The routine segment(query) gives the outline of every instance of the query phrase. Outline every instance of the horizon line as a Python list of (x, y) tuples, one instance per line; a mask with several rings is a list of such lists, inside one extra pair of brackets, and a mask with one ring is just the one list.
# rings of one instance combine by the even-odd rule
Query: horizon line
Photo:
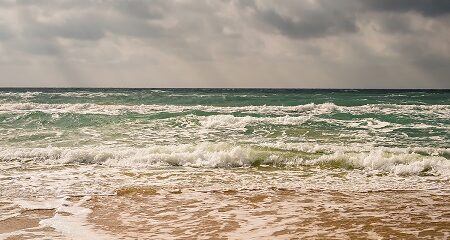
[(228, 90), (444, 90), (442, 91), (450, 90), (450, 88), (299, 88), (267, 87), (0, 87), (0, 90), (11, 89), (46, 89), (50, 90), (55, 89), (78, 89), (101, 90), (153, 90), (165, 89), (196, 90), (212, 90), (217, 89)]

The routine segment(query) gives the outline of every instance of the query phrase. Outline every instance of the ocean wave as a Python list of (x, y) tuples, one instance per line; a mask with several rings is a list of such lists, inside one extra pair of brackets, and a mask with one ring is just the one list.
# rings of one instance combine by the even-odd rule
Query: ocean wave
[(36, 111), (55, 113), (62, 113), (69, 112), (91, 114), (98, 114), (117, 115), (126, 112), (131, 112), (143, 114), (158, 112), (174, 112), (197, 111), (220, 112), (228, 113), (237, 112), (268, 113), (304, 112), (317, 109), (325, 111), (333, 111), (337, 105), (331, 103), (319, 104), (310, 104), (295, 106), (256, 106), (234, 107), (220, 107), (200, 105), (192, 106), (170, 105), (104, 105), (87, 103), (85, 104), (49, 104), (27, 103), (6, 103), (4, 104), (0, 104), (0, 112), (13, 112)]
[(450, 167), (450, 160), (442, 156), (425, 156), (421, 154), (412, 152), (394, 153), (377, 149), (369, 152), (357, 153), (351, 153), (339, 151), (329, 155), (322, 156), (310, 162), (313, 165), (321, 164), (353, 169), (353, 168), (371, 170), (399, 175), (419, 175), (423, 174), (444, 175), (449, 175)]
[(223, 168), (246, 167), (265, 165), (276, 167), (291, 167), (314, 166), (352, 170), (353, 169), (360, 169), (371, 172), (377, 172), (400, 175), (414, 175), (429, 174), (450, 176), (450, 149), (420, 148), (422, 149), (369, 147), (362, 149), (356, 146), (354, 148), (342, 146), (324, 146), (309, 144), (299, 146), (287, 145), (282, 148), (275, 148), (276, 144), (269, 147), (242, 145), (236, 145), (224, 143), (203, 143), (196, 145), (155, 145), (144, 148), (120, 147), (115, 148), (101, 147), (66, 148), (58, 147), (36, 148), (0, 148), (0, 161), (15, 161), (48, 164), (99, 164), (111, 166), (130, 167), (152, 167), (179, 166), (205, 168)]
[(21, 98), (26, 99), (32, 98), (40, 94), (42, 94), (42, 92), (32, 92), (28, 91), (24, 92), (4, 92), (0, 91), (0, 97), (17, 97)]
[(129, 93), (123, 92), (98, 92), (82, 91), (54, 92), (39, 92), (41, 91), (32, 92), (28, 91), (24, 92), (1, 92), (0, 90), (0, 97), (18, 97), (23, 99), (27, 99), (35, 97), (41, 95), (49, 96), (50, 97), (54, 96), (63, 97), (78, 97), (89, 98), (100, 97), (129, 96)]
[(241, 146), (232, 146), (225, 144), (201, 144), (199, 145), (180, 145), (152, 146), (145, 148), (113, 148), (115, 149), (101, 147), (85, 148), (59, 148), (55, 147), (24, 149), (15, 149), (7, 148), (0, 150), (0, 159), (4, 161), (18, 160), (21, 161), (32, 161), (50, 164), (102, 164), (114, 166), (126, 166), (130, 167), (149, 166), (180, 166), (203, 167), (231, 167), (250, 166), (255, 156), (250, 148), (246, 148)]
[(77, 97), (84, 98), (93, 98), (112, 97), (125, 97), (130, 95), (129, 93), (123, 92), (96, 92), (82, 91), (78, 91), (76, 92), (68, 92), (50, 93), (46, 93), (44, 94), (49, 96), (68, 97), (72, 97), (79, 98)]
[(264, 124), (287, 125), (300, 125), (306, 122), (310, 118), (303, 116), (293, 116), (271, 117), (253, 117), (251, 116), (237, 117), (230, 115), (214, 115), (205, 117), (200, 120), (200, 124), (204, 127), (209, 128), (224, 128), (229, 129), (244, 128), (249, 125), (255, 124), (259, 124), (264, 123)]
[(209, 112), (230, 113), (237, 112), (263, 114), (275, 114), (279, 115), (308, 113), (316, 115), (338, 112), (357, 114), (370, 113), (397, 114), (414, 114), (418, 113), (429, 114), (437, 117), (450, 118), (450, 105), (408, 105), (386, 104), (371, 104), (359, 106), (340, 106), (333, 103), (325, 103), (319, 104), (311, 103), (303, 105), (291, 106), (268, 106), (266, 105), (260, 106), (227, 107), (219, 106), (197, 105), (193, 106), (179, 105), (107, 105), (88, 103), (83, 104), (79, 103), (75, 104), (50, 104), (28, 103), (4, 103), (0, 105), (0, 112), (8, 112), (19, 113), (23, 112), (36, 111), (52, 113), (70, 113), (93, 114), (117, 115), (129, 112), (144, 114), (159, 112), (171, 112), (202, 111)]

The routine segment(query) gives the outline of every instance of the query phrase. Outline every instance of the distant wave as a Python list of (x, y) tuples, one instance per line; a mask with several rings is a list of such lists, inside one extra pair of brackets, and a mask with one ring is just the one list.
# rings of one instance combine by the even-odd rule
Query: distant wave
[(228, 129), (243, 128), (249, 125), (254, 124), (263, 123), (267, 124), (286, 125), (300, 125), (307, 121), (310, 118), (306, 116), (291, 116), (269, 117), (253, 117), (251, 116), (237, 117), (230, 115), (214, 115), (205, 117), (200, 120), (200, 124), (204, 127), (209, 128), (224, 128)]
[(409, 105), (387, 104), (371, 104), (359, 106), (339, 106), (333, 103), (327, 103), (317, 104), (311, 103), (303, 105), (291, 106), (269, 106), (265, 105), (261, 106), (225, 107), (202, 105), (188, 106), (182, 105), (105, 105), (88, 103), (84, 104), (50, 104), (28, 103), (4, 103), (0, 105), (0, 112), (18, 113), (23, 112), (36, 111), (52, 113), (67, 113), (96, 114), (117, 115), (129, 112), (144, 114), (159, 112), (173, 112), (200, 111), (226, 113), (241, 112), (246, 113), (269, 114), (274, 114), (281, 115), (301, 113), (322, 114), (336, 112), (352, 113), (359, 114), (363, 113), (406, 114), (421, 112), (422, 113), (444, 118), (450, 118), (450, 105)]

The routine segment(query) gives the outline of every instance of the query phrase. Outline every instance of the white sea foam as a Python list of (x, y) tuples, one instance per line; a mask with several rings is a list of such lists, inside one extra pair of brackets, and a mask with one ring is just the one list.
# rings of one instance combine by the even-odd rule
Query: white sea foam
[(55, 215), (51, 217), (40, 221), (39, 224), (43, 227), (51, 227), (64, 236), (70, 239), (111, 239), (111, 237), (99, 230), (95, 230), (87, 225), (87, 217), (93, 211), (87, 208), (81, 206), (91, 198), (89, 196), (85, 196), (75, 203), (67, 201), (67, 197), (57, 198), (53, 199), (37, 200), (32, 201), (30, 200), (16, 200), (15, 203), (20, 206), (21, 209), (32, 210), (55, 210)]
[[(73, 203), (66, 201), (62, 204), (56, 208), (56, 214), (51, 218), (40, 221), (40, 225), (51, 227), (65, 236), (72, 239), (88, 240), (91, 239), (111, 239), (111, 237), (104, 233), (87, 225), (87, 219), (88, 215), (93, 211), (81, 206), (81, 205), (91, 198), (88, 196), (82, 198), (79, 202)], [(69, 215), (63, 215), (59, 213), (69, 213)]]
[(38, 201), (20, 200), (16, 200), (15, 203), (19, 205), (22, 209), (29, 210), (50, 210), (55, 209), (63, 205), (65, 201), (65, 199), (61, 198), (57, 199), (54, 199)]
[(70, 92), (50, 93), (46, 93), (46, 95), (53, 95), (67, 97), (77, 97), (88, 98), (99, 97), (99, 98), (103, 97), (122, 96), (127, 96), (131, 95), (129, 93), (121, 92), (92, 92), (79, 91), (75, 92)]
[(0, 112), (13, 112), (36, 111), (55, 113), (66, 113), (101, 114), (117, 115), (126, 112), (133, 112), (142, 114), (160, 112), (180, 112), (196, 110), (214, 112), (222, 112), (226, 113), (237, 112), (266, 113), (289, 113), (302, 112), (316, 110), (322, 112), (329, 112), (336, 109), (336, 105), (331, 103), (317, 104), (310, 104), (294, 106), (256, 106), (234, 107), (221, 107), (200, 105), (192, 106), (166, 105), (103, 105), (87, 103), (83, 104), (49, 104), (27, 103), (7, 103), (3, 104), (0, 104)]
[(201, 144), (196, 146), (190, 145), (180, 145), (152, 146), (145, 148), (115, 148), (115, 149), (99, 147), (91, 148), (60, 148), (50, 147), (46, 148), (18, 149), (5, 148), (0, 151), (0, 159), (4, 160), (27, 160), (38, 161), (50, 164), (68, 164), (72, 163), (95, 164), (103, 164), (117, 166), (160, 166), (175, 165), (199, 167), (233, 167), (250, 165), (254, 156), (251, 149), (238, 146), (232, 146), (225, 144)]
[(417, 148), (413, 149), (405, 148), (360, 147), (330, 146), (322, 146), (315, 144), (303, 144), (299, 146), (287, 145), (282, 148), (274, 149), (275, 144), (268, 148), (263, 148), (254, 146), (234, 145), (223, 143), (206, 143), (195, 145), (168, 145), (160, 146), (156, 145), (143, 148), (133, 148), (129, 147), (117, 148), (100, 147), (88, 148), (59, 148), (55, 147), (41, 148), (6, 148), (0, 149), (0, 160), (5, 161), (33, 161), (48, 164), (100, 164), (112, 166), (143, 167), (180, 166), (216, 168), (243, 167), (258, 163), (280, 166), (287, 166), (291, 167), (309, 165), (322, 165), (341, 168), (357, 168), (401, 175), (416, 175), (425, 172), (438, 175), (450, 175), (450, 160), (445, 158), (450, 154), (449, 149)]
[(34, 97), (37, 95), (42, 94), (42, 92), (32, 92), (26, 91), (28, 92), (0, 92), (0, 97), (17, 97), (26, 99)]
[(388, 151), (384, 151), (382, 148), (366, 152), (350, 153), (348, 152), (338, 151), (330, 155), (324, 155), (314, 160), (308, 162), (312, 164), (329, 163), (337, 162), (350, 167), (359, 168), (397, 174), (398, 175), (416, 175), (427, 172), (431, 174), (444, 175), (449, 175), (450, 167), (450, 160), (440, 156), (424, 156), (420, 154), (412, 152), (407, 152), (399, 153), (398, 151), (393, 153)]
[(407, 105), (385, 104), (372, 104), (368, 105), (347, 107), (348, 106), (339, 106), (332, 103), (315, 104), (313, 103), (303, 105), (291, 106), (254, 106), (232, 107), (226, 107), (199, 105), (193, 106), (165, 105), (104, 105), (88, 103), (82, 104), (49, 104), (27, 103), (4, 103), (0, 105), (0, 112), (12, 112), (17, 113), (33, 111), (37, 111), (51, 113), (71, 113), (116, 115), (128, 112), (132, 112), (142, 114), (161, 112), (171, 112), (175, 113), (195, 110), (201, 111), (225, 113), (240, 112), (283, 115), (300, 113), (323, 114), (334, 112), (339, 112), (359, 114), (364, 113), (404, 114), (413, 114), (419, 112), (432, 115), (437, 117), (450, 118), (450, 105)]
[(216, 115), (212, 116), (208, 116), (200, 120), (201, 125), (208, 128), (228, 128), (226, 129), (243, 128), (248, 125), (262, 123), (268, 124), (285, 125), (298, 125), (302, 124), (307, 121), (310, 117), (300, 116), (294, 116), (272, 117), (253, 117), (249, 116), (241, 117), (237, 117), (230, 115)]

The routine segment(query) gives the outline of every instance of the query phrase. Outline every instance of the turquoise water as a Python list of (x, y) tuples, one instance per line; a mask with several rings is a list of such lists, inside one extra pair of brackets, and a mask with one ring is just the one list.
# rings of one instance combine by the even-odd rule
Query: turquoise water
[(316, 165), (349, 169), (367, 169), (396, 174), (421, 174), (425, 172), (439, 175), (446, 174), (450, 155), (450, 91), (438, 90), (322, 90), (242, 89), (1, 89), (0, 94), (0, 159), (4, 161), (60, 163), (83, 163), (128, 166), (184, 166), (222, 168), (256, 166), (292, 167)]

